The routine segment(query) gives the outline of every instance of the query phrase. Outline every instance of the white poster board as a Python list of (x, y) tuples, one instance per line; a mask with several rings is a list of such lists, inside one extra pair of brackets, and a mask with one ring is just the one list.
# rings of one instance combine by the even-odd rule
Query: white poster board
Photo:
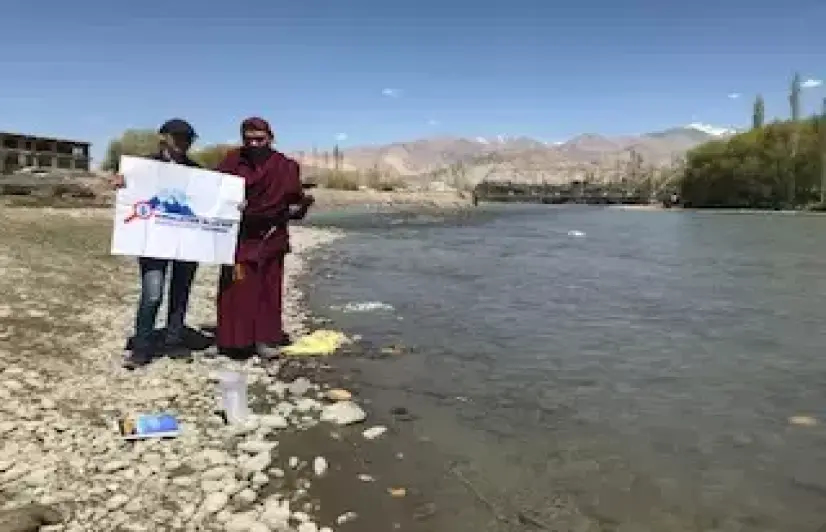
[(233, 264), (241, 215), (239, 207), (244, 200), (245, 184), (242, 178), (221, 173), (137, 157), (121, 156), (120, 173), (124, 176), (125, 186), (117, 192), (111, 253), (115, 255), (148, 257), (217, 264)]

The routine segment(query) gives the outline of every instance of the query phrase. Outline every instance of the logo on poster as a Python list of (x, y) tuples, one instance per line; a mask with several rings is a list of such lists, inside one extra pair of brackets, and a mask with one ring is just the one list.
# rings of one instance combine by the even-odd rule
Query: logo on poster
[(155, 224), (185, 227), (197, 227), (204, 230), (218, 232), (226, 232), (233, 226), (232, 222), (225, 221), (196, 215), (189, 203), (189, 199), (184, 192), (178, 189), (166, 189), (146, 200), (140, 200), (135, 202), (130, 213), (123, 219), (124, 223), (130, 223), (137, 220), (154, 220)]

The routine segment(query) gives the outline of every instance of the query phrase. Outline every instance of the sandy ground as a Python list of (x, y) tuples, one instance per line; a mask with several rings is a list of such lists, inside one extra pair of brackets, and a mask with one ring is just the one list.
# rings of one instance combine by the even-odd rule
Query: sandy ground
[[(110, 214), (108, 210), (0, 208), (0, 418), (0, 531), (37, 530), (36, 524), (55, 523), (41, 530), (93, 531), (112, 530), (166, 530), (291, 531), (308, 532), (439, 529), (435, 505), (415, 486), (417, 464), (403, 457), (408, 447), (393, 442), (394, 428), (376, 440), (366, 440), (361, 431), (372, 426), (370, 420), (350, 424), (334, 416), (320, 423), (335, 403), (324, 398), (325, 381), (336, 380), (325, 363), (235, 363), (219, 357), (196, 356), (195, 363), (162, 359), (139, 371), (128, 372), (119, 367), (126, 338), (131, 331), (137, 295), (135, 260), (109, 256)], [(216, 414), (215, 371), (227, 368), (247, 373), (254, 390), (255, 414), (243, 427), (227, 427)], [(293, 335), (303, 331), (305, 323), (297, 281), (307, 252), (340, 236), (333, 232), (297, 227), (293, 232), (294, 253), (287, 260), (286, 327)], [(139, 412), (174, 411), (182, 422), (182, 435), (175, 439), (130, 443), (122, 441), (112, 425), (119, 416)], [(216, 268), (205, 267), (199, 270), (188, 320), (193, 326), (213, 325)], [(320, 474), (313, 467), (319, 456), (325, 459), (328, 471)], [(32, 504), (41, 504), (58, 512), (48, 515)], [(347, 405), (360, 412), (357, 397)]]

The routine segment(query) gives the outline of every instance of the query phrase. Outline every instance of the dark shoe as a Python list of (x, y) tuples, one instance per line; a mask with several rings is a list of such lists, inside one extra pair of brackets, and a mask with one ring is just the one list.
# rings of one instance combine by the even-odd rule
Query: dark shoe
[(145, 366), (151, 363), (152, 359), (152, 355), (148, 353), (137, 352), (133, 352), (124, 360), (123, 367), (126, 369), (131, 371)]
[(283, 334), (280, 340), (276, 342), (272, 342), (260, 343), (256, 345), (256, 353), (263, 359), (277, 358), (281, 353), (281, 349), (292, 344), (291, 338), (287, 334)]
[(263, 359), (273, 359), (278, 358), (281, 353), (282, 346), (278, 344), (272, 343), (261, 343), (256, 345), (256, 353)]
[(165, 344), (163, 348), (163, 354), (168, 358), (175, 360), (192, 360), (192, 351), (186, 345), (180, 344)]
[(171, 333), (167, 328), (167, 333), (162, 344), (161, 349), (164, 356), (174, 360), (192, 360), (192, 348), (189, 341), (188, 330), (185, 328), (177, 334)]
[(245, 347), (241, 348), (237, 347), (218, 347), (217, 350), (220, 355), (225, 356), (233, 360), (240, 361), (246, 361), (256, 354), (255, 347)]
[(291, 337), (287, 333), (282, 333), (281, 337), (278, 341), (274, 342), (268, 342), (262, 345), (270, 347), (285, 347), (293, 344)]

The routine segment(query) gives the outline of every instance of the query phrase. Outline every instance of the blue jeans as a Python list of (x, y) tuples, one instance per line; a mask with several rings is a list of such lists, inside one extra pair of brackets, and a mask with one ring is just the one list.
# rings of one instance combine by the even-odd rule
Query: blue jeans
[(190, 292), (197, 268), (197, 263), (140, 257), (139, 262), (141, 281), (141, 291), (135, 326), (135, 336), (133, 342), (133, 352), (148, 353), (153, 349), (153, 334), (158, 311), (163, 299), (167, 270), (171, 262), (172, 272), (169, 291), (169, 301), (167, 323), (167, 342), (174, 344), (183, 341), (184, 325)]

